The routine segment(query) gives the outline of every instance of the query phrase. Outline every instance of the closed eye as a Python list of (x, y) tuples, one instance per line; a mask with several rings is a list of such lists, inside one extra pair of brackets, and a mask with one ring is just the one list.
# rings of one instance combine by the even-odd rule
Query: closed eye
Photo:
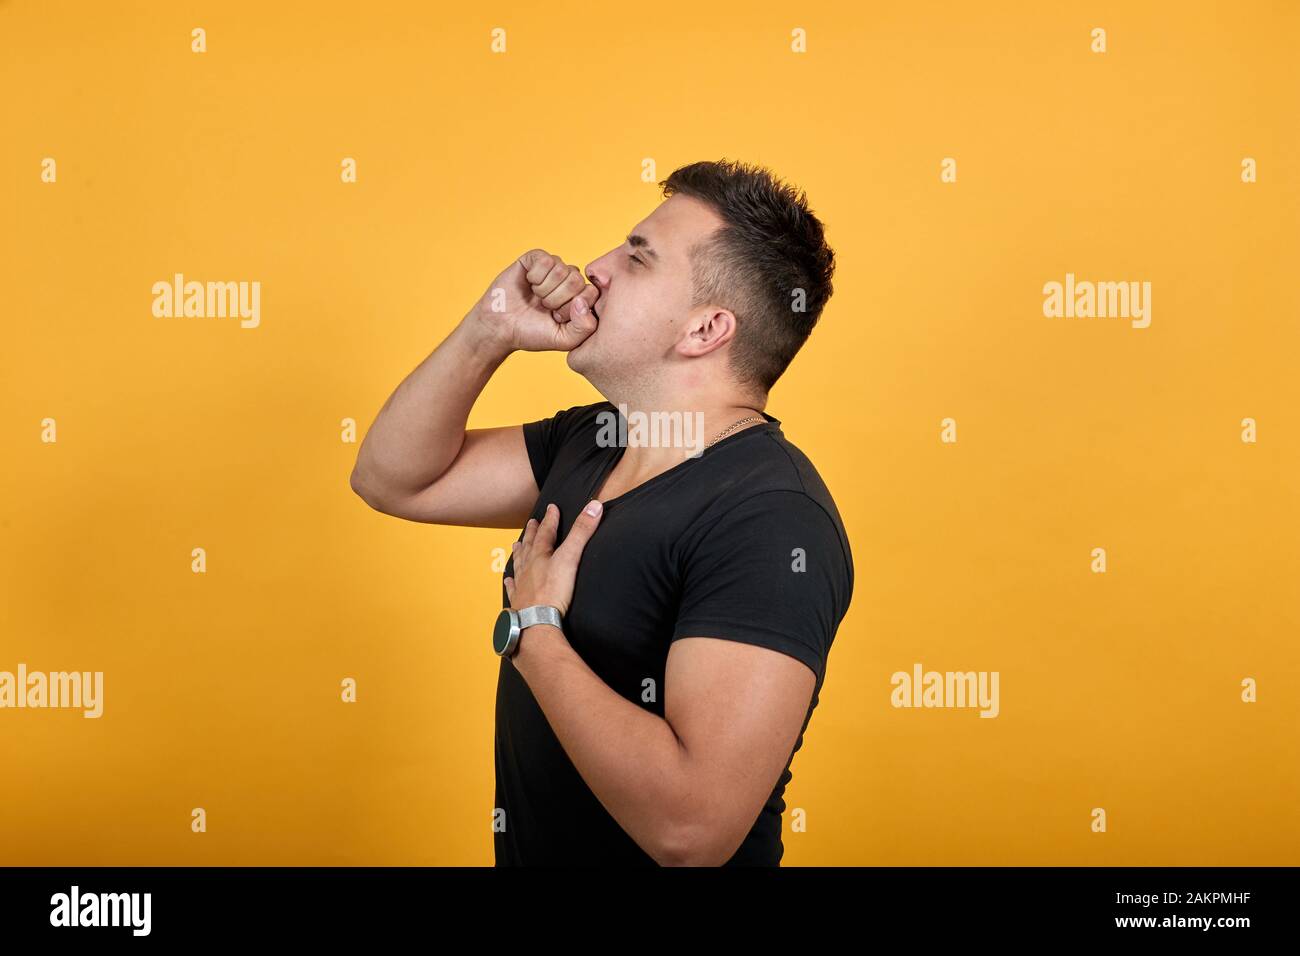
[(636, 256), (629, 254), (628, 257), (632, 262), (642, 265), (644, 268), (645, 263), (637, 258)]

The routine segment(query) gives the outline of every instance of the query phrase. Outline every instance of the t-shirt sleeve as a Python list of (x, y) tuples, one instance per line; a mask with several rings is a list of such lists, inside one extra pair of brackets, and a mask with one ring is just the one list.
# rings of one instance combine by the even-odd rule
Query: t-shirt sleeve
[(682, 598), (672, 640), (688, 637), (713, 637), (767, 647), (798, 659), (812, 669), (820, 687), (833, 638), (852, 596), (852, 566), (837, 527), (821, 505), (804, 492), (780, 490), (757, 494), (735, 506), (693, 542), (684, 555)]
[(591, 412), (593, 405), (578, 405), (556, 412), (553, 416), (526, 423), (522, 426), (528, 455), (537, 487), (542, 488), (561, 447), (572, 434), (574, 430)]

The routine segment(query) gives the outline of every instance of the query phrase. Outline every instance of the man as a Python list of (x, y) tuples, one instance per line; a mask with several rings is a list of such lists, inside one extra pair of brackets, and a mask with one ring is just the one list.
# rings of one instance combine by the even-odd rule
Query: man
[[(503, 577), (504, 606), (492, 639), (501, 658), (496, 699), (496, 804), (494, 836), (497, 865), (780, 865), (782, 794), (820, 691), (832, 638), (851, 601), (852, 555), (835, 503), (810, 462), (783, 434), (780, 420), (765, 413), (768, 392), (809, 335), (832, 291), (834, 256), (804, 196), (758, 167), (724, 161), (686, 165), (660, 183), (666, 200), (585, 273), (539, 248), (510, 264), (451, 334), (388, 398), (359, 450), (351, 486), (371, 507), (393, 516), (438, 524), (523, 528)], [(607, 399), (522, 425), (465, 431), (469, 410), (495, 369), (514, 351), (556, 350)], [(661, 413), (703, 425), (691, 442), (610, 441), (636, 419)]]

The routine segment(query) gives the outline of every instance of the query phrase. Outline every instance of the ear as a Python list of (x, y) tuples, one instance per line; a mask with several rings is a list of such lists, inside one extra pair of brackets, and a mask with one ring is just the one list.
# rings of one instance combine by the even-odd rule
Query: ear
[(697, 357), (709, 354), (732, 340), (736, 331), (737, 319), (730, 310), (710, 305), (701, 307), (690, 316), (685, 327), (683, 336), (677, 347), (678, 354), (688, 357)]

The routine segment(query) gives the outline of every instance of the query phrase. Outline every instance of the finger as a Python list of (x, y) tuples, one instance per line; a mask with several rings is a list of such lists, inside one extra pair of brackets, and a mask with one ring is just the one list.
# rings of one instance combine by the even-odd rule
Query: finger
[(548, 504), (544, 517), (537, 529), (533, 544), (539, 554), (548, 554), (553, 550), (559, 522), (559, 508), (553, 504)]
[(539, 290), (537, 294), (542, 297), (542, 307), (552, 310), (559, 309), (578, 295), (585, 288), (586, 282), (580, 270), (575, 266), (565, 266), (566, 271), (562, 279), (549, 293), (544, 295)]
[[(562, 260), (556, 259), (552, 267), (542, 281), (533, 285), (533, 292), (542, 300), (546, 308), (555, 308), (570, 297), (559, 291), (565, 283), (570, 281), (571, 275), (577, 271), (575, 266), (566, 265)], [(552, 297), (558, 293), (561, 297), (557, 299)]]
[(559, 314), (558, 321), (568, 322), (574, 320), (581, 320), (579, 328), (590, 326), (594, 327), (597, 321), (591, 308), (600, 296), (600, 291), (595, 285), (586, 285), (577, 295), (556, 310)]
[(530, 518), (526, 524), (521, 543), (521, 550), (526, 554), (534, 539), (539, 524), (538, 520), (534, 518)]
[(505, 587), (507, 594), (509, 603), (512, 607), (515, 603), (514, 596), (514, 577), (506, 577), (504, 580)]
[(523, 267), (526, 280), (530, 286), (534, 286), (541, 282), (552, 269), (556, 262), (556, 258), (548, 253), (541, 249), (531, 249), (518, 259), (519, 264)]
[(523, 548), (521, 541), (516, 541), (512, 543), (512, 557), (511, 562), (513, 571), (516, 576), (522, 573), (524, 561)]
[(603, 504), (597, 499), (593, 499), (576, 518), (567, 535), (565, 541), (556, 552), (557, 557), (561, 557), (567, 562), (571, 562), (571, 566), (576, 567), (586, 544), (594, 533), (603, 513)]
[(597, 289), (590, 287), (590, 294), (585, 290), (569, 304), (557, 311), (552, 313), (558, 324), (555, 333), (558, 347), (563, 350), (568, 350), (577, 346), (594, 332), (600, 323), (590, 308), (592, 302), (600, 296)]

